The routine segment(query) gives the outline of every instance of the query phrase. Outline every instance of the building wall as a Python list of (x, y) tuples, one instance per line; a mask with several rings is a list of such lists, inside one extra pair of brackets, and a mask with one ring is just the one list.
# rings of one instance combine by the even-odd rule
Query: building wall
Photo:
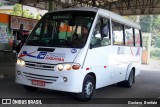
[(1, 16), (0, 21), (0, 50), (11, 50), (12, 47), (9, 45), (11, 45), (10, 42), (12, 38), (13, 40), (13, 36), (11, 34), (11, 30), (9, 28), (9, 15), (5, 14), (0, 14), (0, 18)]

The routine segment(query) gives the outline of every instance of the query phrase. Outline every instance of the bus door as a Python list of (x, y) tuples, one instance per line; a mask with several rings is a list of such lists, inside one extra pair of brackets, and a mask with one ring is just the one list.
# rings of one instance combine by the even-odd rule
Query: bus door
[[(107, 65), (109, 65), (110, 58), (109, 60), (111, 54), (110, 50), (112, 50), (111, 47), (111, 40), (109, 32), (109, 19), (101, 16), (100, 15), (97, 21), (95, 26), (94, 27), (93, 33), (90, 42), (90, 49), (88, 51), (87, 56), (85, 61), (85, 65), (89, 65), (91, 67), (92, 73), (93, 71), (96, 75), (97, 88), (111, 84), (111, 71), (113, 71), (113, 67)], [(103, 37), (102, 35), (103, 32)]]

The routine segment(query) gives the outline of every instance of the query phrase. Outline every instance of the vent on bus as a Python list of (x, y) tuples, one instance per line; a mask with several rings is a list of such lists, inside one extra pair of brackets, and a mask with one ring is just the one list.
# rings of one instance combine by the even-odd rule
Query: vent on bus
[(26, 61), (25, 64), (26, 67), (38, 69), (46, 70), (50, 70), (54, 71), (54, 69), (55, 65), (51, 64), (41, 63), (36, 62), (32, 62)]
[(38, 48), (37, 51), (43, 51), (48, 52), (52, 52), (56, 49), (52, 48)]
[(50, 83), (50, 84), (56, 81), (57, 81), (58, 77), (54, 76), (49, 76), (36, 74), (31, 73), (23, 72), (23, 76), (24, 75), (26, 79), (31, 81), (32, 80), (41, 80), (47, 82), (45, 83)]

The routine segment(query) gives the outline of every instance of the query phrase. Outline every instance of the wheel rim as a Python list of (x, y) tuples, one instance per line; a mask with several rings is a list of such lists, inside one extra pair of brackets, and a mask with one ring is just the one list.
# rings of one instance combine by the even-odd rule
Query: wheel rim
[(89, 96), (93, 93), (93, 83), (92, 82), (88, 82), (86, 85), (85, 90), (86, 95)]

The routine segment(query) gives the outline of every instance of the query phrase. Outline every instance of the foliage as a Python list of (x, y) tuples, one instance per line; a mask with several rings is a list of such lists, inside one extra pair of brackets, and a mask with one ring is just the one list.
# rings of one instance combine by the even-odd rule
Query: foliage
[(152, 26), (151, 22), (152, 24), (151, 20), (152, 22), (151, 16), (141, 16), (140, 19), (140, 24), (142, 29), (140, 30), (143, 32), (149, 32), (150, 34), (151, 30), (151, 24)]
[(30, 18), (34, 19), (34, 15), (32, 13), (27, 17)]
[(0, 7), (3, 6), (3, 3), (0, 2)]
[(22, 8), (20, 4), (15, 4), (13, 8), (13, 12), (10, 14), (18, 16), (22, 16)]
[(153, 16), (152, 27), (152, 32), (159, 32), (160, 30), (160, 25), (159, 27), (160, 23), (160, 16), (159, 15), (155, 15)]
[(152, 34), (152, 35), (151, 39), (152, 37), (151, 45), (153, 45), (155, 47), (160, 48), (160, 41), (159, 43), (160, 39), (160, 32), (159, 34), (160, 30), (160, 15), (149, 15), (147, 16), (141, 16), (140, 19), (141, 31), (143, 32), (147, 32)]
[(152, 38), (152, 45), (155, 47), (160, 48), (160, 33), (157, 33), (153, 35)]
[(36, 19), (40, 20), (41, 18), (41, 17), (38, 13), (36, 16)]
[(137, 16), (124, 16), (125, 18), (136, 22), (137, 20)]
[(159, 59), (160, 57), (160, 50), (153, 50), (155, 51), (151, 51), (150, 55), (152, 59)]
[(24, 10), (23, 13), (23, 17), (27, 17), (28, 19), (29, 15), (29, 10)]
[[(22, 5), (20, 4), (15, 4), (13, 8), (13, 12), (10, 14), (18, 16), (22, 16)], [(29, 10), (23, 10), (23, 17), (35, 19), (39, 19), (38, 20), (41, 18), (39, 14), (38, 13), (36, 17), (31, 13), (29, 13)]]

